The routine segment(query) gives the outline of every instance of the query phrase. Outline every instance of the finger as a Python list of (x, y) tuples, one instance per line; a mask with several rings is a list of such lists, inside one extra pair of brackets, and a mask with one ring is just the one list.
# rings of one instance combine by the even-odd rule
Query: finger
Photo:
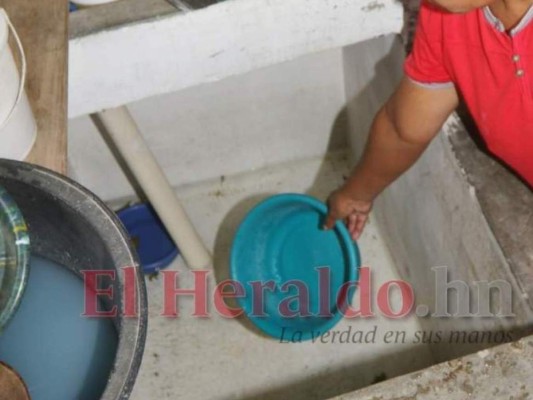
[(323, 226), (324, 229), (328, 230), (333, 228), (336, 222), (336, 219), (331, 211), (328, 213)]
[(348, 230), (352, 233), (354, 232), (356, 228), (356, 224), (357, 216), (356, 214), (350, 214), (347, 219), (348, 221), (348, 225), (347, 223)]
[(355, 227), (354, 235), (353, 236), (354, 240), (358, 240), (360, 237), (363, 231), (367, 221), (368, 217), (367, 215), (359, 215), (356, 222)]

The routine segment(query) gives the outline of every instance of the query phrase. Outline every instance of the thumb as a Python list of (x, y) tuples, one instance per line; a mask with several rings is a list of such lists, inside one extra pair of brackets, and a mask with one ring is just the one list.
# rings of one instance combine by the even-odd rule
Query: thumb
[(328, 230), (333, 228), (335, 224), (337, 219), (333, 214), (332, 210), (330, 209), (326, 217), (323, 227), (324, 229)]

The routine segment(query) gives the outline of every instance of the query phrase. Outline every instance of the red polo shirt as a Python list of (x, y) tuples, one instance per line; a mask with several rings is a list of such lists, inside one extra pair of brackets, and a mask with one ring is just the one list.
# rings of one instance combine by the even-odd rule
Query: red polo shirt
[(408, 58), (405, 65), (406, 75), (415, 82), (426, 87), (436, 89), (453, 84), (465, 101), (490, 151), (506, 163), (533, 186), (533, 5), (520, 23), (510, 31), (506, 32), (501, 22), (493, 15), (488, 6), (463, 14), (448, 13), (426, 3), (422, 3), (416, 36), (412, 53)]

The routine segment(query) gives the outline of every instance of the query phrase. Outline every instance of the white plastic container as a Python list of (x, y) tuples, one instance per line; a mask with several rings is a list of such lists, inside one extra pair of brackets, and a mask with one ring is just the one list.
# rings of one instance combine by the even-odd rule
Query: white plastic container
[(90, 7), (108, 3), (113, 2), (118, 0), (71, 0), (71, 2), (81, 7)]
[[(37, 126), (24, 88), (26, 75), (26, 62), (23, 48), (19, 38), (4, 9), (0, 8), (0, 158), (12, 159), (22, 161), (27, 157), (32, 148), (36, 138)], [(22, 72), (19, 74), (8, 40), (10, 28), (21, 56)]]

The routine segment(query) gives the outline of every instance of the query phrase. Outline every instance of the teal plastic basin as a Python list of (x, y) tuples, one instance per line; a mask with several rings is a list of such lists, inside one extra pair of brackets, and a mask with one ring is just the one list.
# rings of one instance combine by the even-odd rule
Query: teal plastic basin
[[(256, 206), (245, 218), (239, 227), (232, 246), (230, 261), (231, 277), (245, 288), (245, 295), (237, 300), (249, 319), (262, 331), (268, 335), (281, 340), (287, 339), (306, 340), (317, 337), (334, 327), (343, 316), (342, 309), (337, 301), (341, 288), (345, 283), (357, 281), (360, 264), (360, 256), (357, 244), (353, 242), (343, 222), (337, 222), (333, 230), (325, 231), (322, 227), (327, 211), (326, 205), (313, 197), (297, 194), (283, 194), (271, 197)], [(353, 286), (344, 296), (344, 304), (350, 303), (355, 290)], [(260, 294), (257, 289), (258, 281), (267, 288)], [(323, 278), (327, 274), (329, 279)]]

